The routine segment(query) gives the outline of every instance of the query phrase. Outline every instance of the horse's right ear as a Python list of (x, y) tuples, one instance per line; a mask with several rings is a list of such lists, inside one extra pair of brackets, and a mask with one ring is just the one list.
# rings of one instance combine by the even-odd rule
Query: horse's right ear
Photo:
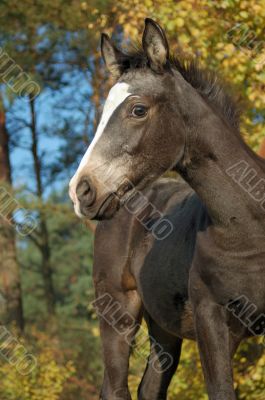
[(122, 72), (122, 59), (124, 58), (124, 54), (119, 50), (118, 50), (112, 42), (108, 35), (102, 32), (101, 37), (101, 53), (106, 66), (108, 70), (115, 79), (117, 79), (121, 76)]

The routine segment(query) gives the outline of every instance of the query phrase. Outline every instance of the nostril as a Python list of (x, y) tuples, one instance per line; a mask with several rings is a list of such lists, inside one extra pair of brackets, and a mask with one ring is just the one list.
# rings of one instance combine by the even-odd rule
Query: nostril
[(87, 189), (84, 190), (83, 195), (84, 196), (88, 195), (90, 191), (90, 187), (88, 185)]
[(83, 206), (89, 206), (94, 202), (95, 194), (93, 188), (89, 182), (88, 179), (82, 179), (78, 184), (76, 190), (76, 194), (79, 201), (85, 205)]
[(90, 190), (90, 186), (87, 180), (83, 180), (78, 183), (76, 190), (77, 197), (79, 201), (83, 200), (83, 198), (89, 194)]

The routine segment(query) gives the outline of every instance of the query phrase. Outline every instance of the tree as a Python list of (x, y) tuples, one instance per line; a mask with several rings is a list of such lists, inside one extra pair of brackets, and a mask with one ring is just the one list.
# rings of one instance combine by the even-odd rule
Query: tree
[[(47, 92), (51, 93), (71, 85), (71, 80), (74, 75), (87, 75), (88, 66), (90, 62), (88, 55), (90, 50), (96, 47), (94, 36), (87, 31), (88, 16), (92, 19), (89, 9), (72, 0), (65, 8), (65, 3), (61, 0), (44, 2), (38, 1), (33, 3), (28, 1), (22, 5), (12, 0), (8, 7), (5, 3), (0, 6), (1, 13), (7, 23), (3, 23), (0, 29), (0, 39), (6, 50), (10, 65), (19, 59), (19, 65), (14, 66), (13, 73), (9, 73), (8, 82), (6, 74), (2, 73), (2, 77), (14, 96), (16, 84), (19, 80), (21, 71), (26, 72), (29, 78), (35, 85), (41, 87), (42, 91), (37, 98), (29, 94), (29, 102), (21, 107), (25, 113), (14, 111), (21, 100), (18, 95), (15, 102), (9, 107), (8, 114), (11, 121), (9, 125), (13, 143), (17, 146), (21, 146), (21, 137), (28, 135), (28, 149), (32, 155), (34, 176), (34, 184), (29, 187), (35, 198), (34, 205), (38, 211), (36, 218), (38, 222), (38, 228), (27, 237), (36, 245), (41, 257), (41, 269), (43, 278), (47, 308), (49, 315), (55, 315), (56, 295), (53, 282), (53, 267), (51, 263), (51, 246), (47, 221), (47, 211), (44, 203), (45, 189), (49, 184), (49, 175), (53, 165), (47, 166), (43, 160), (43, 155), (40, 146), (41, 139), (47, 136), (45, 129), (38, 122), (41, 112), (38, 104), (41, 100), (43, 93)], [(32, 199), (27, 206), (32, 207)]]
[(11, 210), (5, 207), (6, 203), (5, 191), (12, 192), (11, 166), (10, 161), (10, 153), (9, 134), (6, 125), (6, 116), (3, 104), (1, 101), (0, 110), (0, 189), (4, 190), (0, 196), (0, 208), (3, 213), (0, 217), (1, 218), (0, 233), (0, 252), (1, 256), (0, 261), (1, 305), (3, 309), (2, 316), (2, 323), (8, 323), (15, 321), (18, 327), (23, 331), (24, 323), (22, 304), (22, 298), (20, 282), (20, 273), (16, 255), (15, 232), (15, 228), (8, 221), (12, 216), (12, 208)]

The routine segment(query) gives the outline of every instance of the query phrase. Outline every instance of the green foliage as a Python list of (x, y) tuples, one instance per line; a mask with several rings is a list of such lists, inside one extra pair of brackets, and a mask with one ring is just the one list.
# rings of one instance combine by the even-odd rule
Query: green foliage
[[(69, 203), (65, 203), (66, 196), (63, 194), (55, 194), (54, 192), (42, 207), (42, 211), (46, 214), (47, 218), (49, 234), (49, 242), (51, 253), (51, 262), (53, 267), (52, 274), (56, 294), (58, 318), (63, 318), (70, 317), (79, 319), (88, 318), (87, 305), (88, 301), (93, 298), (92, 279), (92, 261), (93, 235), (75, 216)], [(19, 250), (18, 254), (20, 263), (22, 268), (22, 282), (24, 309), (26, 319), (33, 322), (43, 322), (46, 311), (43, 301), (44, 292), (43, 283), (41, 277), (41, 262), (38, 248), (30, 236), (19, 242)], [(30, 206), (36, 209), (36, 203), (30, 204), (24, 201), (24, 205), (28, 210)]]
[(60, 359), (60, 355), (56, 349), (55, 344), (43, 334), (35, 333), (34, 341), (29, 342), (20, 337), (20, 342), (26, 347), (28, 352), (32, 349), (37, 360), (37, 364), (29, 374), (21, 374), (19, 369), (5, 361), (1, 360), (0, 365), (0, 377), (2, 383), (0, 389), (0, 398), (7, 400), (59, 400), (61, 394), (63, 390), (64, 384), (75, 372), (72, 362), (69, 361), (64, 363)]
[(236, 355), (235, 360), (235, 376), (237, 393), (240, 400), (260, 400), (264, 399), (265, 387), (265, 365), (264, 338), (254, 339), (245, 342), (241, 345), (239, 350)]

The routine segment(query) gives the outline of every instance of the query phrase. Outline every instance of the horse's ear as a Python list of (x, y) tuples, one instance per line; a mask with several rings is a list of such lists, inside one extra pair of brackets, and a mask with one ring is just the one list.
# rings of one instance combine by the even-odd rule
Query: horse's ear
[(163, 70), (163, 68), (166, 64), (169, 58), (169, 48), (166, 36), (162, 28), (156, 22), (149, 18), (145, 18), (145, 27), (143, 35), (142, 42), (143, 48), (146, 54), (152, 68), (159, 72)]
[(119, 50), (118, 50), (112, 42), (108, 35), (102, 32), (101, 37), (101, 53), (106, 66), (109, 71), (114, 78), (117, 79), (121, 76), (122, 70), (122, 64), (121, 60), (124, 58), (124, 54)]

